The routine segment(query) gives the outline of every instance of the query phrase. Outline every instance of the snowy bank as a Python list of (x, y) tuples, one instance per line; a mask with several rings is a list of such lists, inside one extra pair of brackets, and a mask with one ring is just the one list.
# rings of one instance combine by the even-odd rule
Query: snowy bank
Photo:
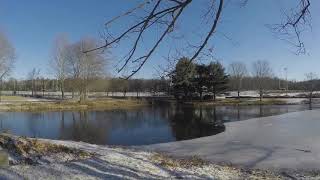
[[(81, 142), (51, 140), (24, 138), (5, 134), (0, 136), (1, 142), (1, 147), (8, 151), (10, 161), (10, 165), (0, 169), (0, 178), (11, 179), (258, 179), (262, 178), (269, 179), (281, 179), (293, 176), (286, 173), (274, 173), (266, 171), (242, 169), (224, 165), (217, 165), (209, 163), (196, 157), (181, 159), (174, 159), (165, 155), (156, 153), (126, 148), (95, 145)], [(294, 174), (294, 177), (309, 179), (319, 177), (315, 174), (303, 175)], [(21, 159), (22, 153), (25, 159), (30, 156), (31, 161), (19, 161), (16, 159)], [(26, 147), (35, 141), (38, 148)], [(20, 146), (22, 144), (21, 150), (13, 149)], [(51, 148), (44, 148), (47, 144)]]

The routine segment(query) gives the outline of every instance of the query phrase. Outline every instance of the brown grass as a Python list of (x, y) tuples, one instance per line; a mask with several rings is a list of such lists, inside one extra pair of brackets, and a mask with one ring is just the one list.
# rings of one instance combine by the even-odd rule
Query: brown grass
[(1, 96), (1, 101), (25, 101), (30, 99), (25, 97), (19, 96)]
[(188, 102), (185, 104), (202, 105), (287, 105), (289, 104), (285, 101), (280, 99), (274, 99), (270, 98), (266, 99), (266, 98), (261, 101), (258, 99), (224, 99), (213, 101), (205, 101), (201, 102), (201, 101)]
[(1, 104), (0, 107), (0, 111), (43, 111), (66, 110), (97, 110), (120, 109), (125, 109), (138, 107), (149, 104), (145, 101), (138, 100), (122, 99), (103, 99), (99, 100), (89, 100), (81, 102), (74, 101), (68, 100), (69, 101), (47, 102), (28, 102), (5, 104)]
[[(204, 160), (197, 156), (182, 158), (177, 159), (163, 154), (155, 153), (151, 158), (152, 161), (157, 164), (161, 166), (169, 169), (174, 170), (177, 168), (184, 168), (188, 169), (193, 168), (202, 168), (203, 166), (207, 166), (210, 168), (214, 168), (216, 173), (222, 172), (221, 174), (229, 174), (233, 175), (236, 179), (264, 179), (268, 180), (283, 179), (287, 179), (288, 177), (289, 176), (284, 176), (278, 173), (279, 172), (274, 172), (265, 170), (251, 169), (246, 169), (237, 167), (230, 165), (220, 165), (209, 163), (210, 162)], [(220, 179), (218, 173), (217, 175), (217, 179)], [(222, 175), (221, 178), (225, 177)]]
[(56, 144), (46, 142), (35, 139), (33, 139), (22, 137), (13, 136), (9, 134), (3, 134), (5, 133), (1, 134), (0, 135), (0, 146), (8, 151), (9, 154), (13, 154), (21, 159), (21, 161), (25, 163), (32, 164), (34, 163), (34, 157), (38, 157), (45, 156), (51, 154), (63, 153), (64, 154), (70, 154), (77, 157), (77, 158), (82, 159), (88, 158), (93, 156), (93, 154), (85, 151)]
[(196, 167), (200, 167), (208, 164), (208, 162), (204, 160), (197, 156), (194, 156), (186, 158), (180, 158), (178, 159), (162, 154), (157, 153), (152, 156), (152, 161), (164, 167), (171, 168), (179, 167), (188, 168), (196, 166)]

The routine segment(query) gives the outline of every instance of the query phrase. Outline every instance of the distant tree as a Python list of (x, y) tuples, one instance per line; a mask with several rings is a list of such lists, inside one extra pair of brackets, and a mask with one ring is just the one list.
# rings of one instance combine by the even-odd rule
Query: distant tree
[(203, 92), (207, 85), (208, 77), (208, 67), (206, 65), (202, 64), (198, 65), (196, 65), (196, 73), (194, 81), (196, 89), (197, 89), (197, 93), (198, 91), (200, 95), (200, 100), (204, 99), (202, 98), (203, 96)]
[(126, 93), (128, 92), (128, 88), (129, 84), (128, 85), (128, 80), (124, 79), (119, 79), (118, 82), (120, 84), (118, 84), (120, 88), (120, 90), (123, 94), (123, 97), (126, 97)]
[(108, 93), (107, 91), (107, 96), (109, 96), (109, 92), (111, 92), (111, 96), (115, 95), (113, 93), (117, 91), (118, 87), (117, 89), (117, 79), (113, 78), (112, 77), (109, 81), (107, 89)]
[(306, 74), (305, 73), (306, 81), (306, 89), (308, 92), (309, 102), (311, 108), (312, 102), (313, 92), (315, 89), (315, 84), (317, 79), (317, 75), (315, 73), (311, 72)]
[(16, 79), (11, 77), (12, 78), (8, 78), (10, 79), (6, 82), (7, 86), (6, 84), (6, 90), (12, 91), (13, 93), (11, 94), (15, 95), (16, 94), (17, 86), (17, 80)]
[(215, 102), (216, 100), (216, 95), (224, 91), (228, 88), (227, 84), (229, 80), (229, 76), (225, 73), (225, 70), (223, 66), (218, 62), (211, 62), (208, 66), (208, 77), (207, 86), (212, 93), (213, 93), (213, 98)]
[(15, 58), (15, 50), (7, 38), (4, 34), (5, 33), (0, 32), (0, 87), (0, 100), (1, 102), (1, 97), (2, 83), (3, 79), (7, 76), (8, 76), (11, 71), (12, 70)]
[(161, 79), (155, 79), (155, 83), (157, 84), (158, 90), (159, 92), (163, 92), (164, 93), (169, 94), (170, 89), (169, 86), (170, 80), (166, 79), (163, 77), (159, 78)]
[(40, 78), (41, 84), (42, 97), (44, 97), (45, 96), (45, 92), (47, 87), (47, 84), (48, 80), (43, 77)]
[(28, 73), (28, 78), (31, 83), (31, 93), (33, 97), (36, 89), (36, 79), (40, 78), (39, 77), (40, 71), (40, 69), (34, 68)]
[(143, 81), (140, 79), (134, 79), (128, 82), (132, 85), (130, 85), (133, 91), (137, 92), (136, 93), (137, 98), (139, 97), (139, 93), (142, 91)]
[(240, 99), (240, 93), (242, 86), (242, 82), (243, 78), (247, 75), (247, 69), (245, 64), (241, 62), (234, 62), (229, 65), (229, 76), (230, 74), (232, 84), (234, 85), (237, 90), (238, 99), (239, 97)]
[(193, 88), (193, 81), (196, 71), (196, 67), (194, 63), (190, 63), (190, 61), (188, 58), (184, 57), (180, 59), (176, 65), (174, 72), (172, 76), (172, 82), (174, 86), (174, 89), (175, 93), (180, 92), (180, 91), (184, 92), (184, 97), (189, 97), (190, 93)]
[(262, 101), (263, 94), (265, 89), (267, 88), (268, 84), (268, 78), (269, 80), (271, 76), (272, 78), (272, 69), (268, 61), (266, 61), (258, 60), (253, 63), (253, 75), (255, 79), (255, 83), (259, 93), (260, 101)]
[(103, 77), (106, 72), (106, 67), (107, 59), (106, 55), (107, 51), (95, 51), (84, 53), (85, 50), (96, 47), (97, 43), (94, 39), (85, 38), (78, 42), (69, 46), (67, 51), (67, 55), (68, 59), (67, 64), (68, 75), (73, 79), (74, 86), (78, 91), (80, 95), (80, 101), (85, 100), (87, 96), (89, 82), (99, 77)]
[(89, 91), (98, 92), (108, 92), (108, 88), (110, 84), (109, 85), (110, 81), (105, 77), (100, 77), (102, 78), (97, 78), (91, 81), (91, 82), (88, 87)]
[(68, 43), (66, 37), (61, 35), (56, 38), (54, 44), (51, 61), (50, 62), (50, 68), (52, 69), (55, 76), (59, 82), (59, 85), (61, 93), (61, 98), (64, 99), (64, 84), (67, 74), (67, 58), (68, 58), (67, 54), (68, 48), (67, 49)]

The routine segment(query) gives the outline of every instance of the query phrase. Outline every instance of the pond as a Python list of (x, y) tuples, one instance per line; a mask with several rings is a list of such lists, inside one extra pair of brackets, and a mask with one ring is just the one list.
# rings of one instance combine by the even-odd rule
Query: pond
[(54, 112), (0, 112), (0, 132), (8, 132), (22, 136), (53, 139), (81, 141), (96, 144), (121, 145), (142, 145), (167, 142), (183, 140), (218, 134), (225, 131), (224, 123), (235, 121), (244, 120), (256, 117), (260, 117), (281, 114), (296, 111), (307, 110), (309, 105), (282, 105), (242, 106), (213, 106), (197, 107), (181, 105), (167, 104), (161, 104), (137, 109), (123, 110), (93, 111), (76, 111)]

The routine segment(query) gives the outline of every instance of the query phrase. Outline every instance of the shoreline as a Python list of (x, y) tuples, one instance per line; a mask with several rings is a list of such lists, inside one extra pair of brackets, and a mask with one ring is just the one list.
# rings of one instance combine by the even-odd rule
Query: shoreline
[(79, 102), (75, 100), (44, 100), (32, 99), (28, 101), (2, 101), (0, 104), (0, 112), (25, 111), (53, 111), (76, 110), (98, 110), (102, 111), (105, 110), (126, 109), (137, 108), (145, 106), (149, 106), (154, 103), (168, 103), (188, 105), (197, 106), (240, 106), (263, 105), (294, 105), (303, 104), (304, 98), (298, 99), (282, 98), (284, 99), (276, 98), (267, 98), (260, 101), (255, 98), (243, 99), (220, 99), (216, 101), (201, 101), (197, 100), (191, 101), (185, 101), (183, 102), (171, 99), (153, 100), (129, 98), (125, 99), (113, 98), (102, 98), (100, 99), (90, 99), (83, 102)]
[(125, 109), (136, 108), (145, 106), (149, 104), (147, 101), (140, 100), (126, 99), (113, 99), (109, 99), (91, 100), (87, 100), (81, 103), (73, 100), (55, 101), (34, 101), (14, 102), (4, 103), (0, 104), (0, 112), (17, 111), (19, 112), (24, 111), (51, 111), (74, 110), (106, 110), (121, 109)]
[[(90, 144), (82, 142), (42, 139), (38, 139), (22, 137), (5, 134), (0, 134), (1, 147), (15, 147), (16, 149), (7, 149), (11, 165), (0, 168), (0, 175), (7, 178), (20, 179), (26, 178), (28, 179), (41, 178), (62, 179), (66, 178), (77, 179), (99, 178), (130, 179), (208, 179), (284, 179), (289, 177), (293, 177), (301, 179), (320, 178), (319, 172), (296, 171), (292, 170), (284, 171), (276, 171), (253, 169), (236, 166), (228, 164), (216, 164), (202, 159), (196, 156), (180, 158), (178, 159), (167, 155), (145, 150), (138, 149), (131, 147), (123, 147), (99, 145)], [(17, 161), (12, 165), (12, 161), (20, 158), (22, 157), (28, 161)], [(27, 146), (37, 144), (36, 148)], [(11, 146), (6, 146), (5, 142), (11, 144)]]
[(201, 101), (200, 100), (186, 101), (168, 100), (167, 102), (169, 102), (179, 104), (201, 106), (224, 106), (233, 105), (238, 106), (236, 105), (242, 106), (261, 105), (293, 105), (304, 104), (305, 99), (303, 98), (265, 98), (261, 101), (257, 98), (244, 98), (240, 99), (234, 98), (227, 98), (225, 99), (219, 99), (215, 101), (211, 100), (207, 100)]

